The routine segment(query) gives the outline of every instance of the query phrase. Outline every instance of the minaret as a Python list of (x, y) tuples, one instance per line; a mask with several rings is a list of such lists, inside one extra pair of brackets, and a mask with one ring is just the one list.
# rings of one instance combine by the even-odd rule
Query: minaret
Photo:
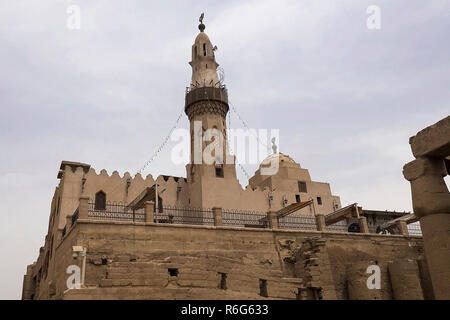
[(199, 26), (200, 32), (197, 36), (192, 47), (192, 61), (189, 63), (192, 68), (192, 72), (191, 89), (199, 87), (219, 87), (220, 85), (216, 69), (220, 65), (215, 60), (214, 49), (209, 38), (204, 31), (205, 26), (202, 22)]
[[(227, 90), (224, 85), (220, 83), (217, 73), (218, 64), (215, 59), (214, 48), (209, 38), (204, 31), (205, 27), (202, 14), (199, 27), (200, 32), (197, 36), (192, 47), (192, 59), (189, 63), (192, 68), (192, 78), (191, 83), (187, 90), (185, 100), (185, 111), (190, 121), (191, 151), (190, 163), (186, 166), (188, 181), (190, 185), (190, 205), (198, 207), (209, 207), (222, 204), (212, 201), (217, 198), (217, 193), (221, 193), (222, 184), (238, 184), (234, 163), (234, 158), (228, 154), (226, 131), (226, 116), (229, 110)], [(210, 155), (209, 160), (205, 161), (205, 154)], [(208, 133), (213, 133), (214, 137), (208, 137)], [(216, 197), (210, 194), (216, 192)]]

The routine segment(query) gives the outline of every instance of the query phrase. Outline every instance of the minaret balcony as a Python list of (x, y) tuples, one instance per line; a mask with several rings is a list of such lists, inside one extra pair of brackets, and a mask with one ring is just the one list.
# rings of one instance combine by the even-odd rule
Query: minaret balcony
[(228, 110), (228, 96), (226, 87), (223, 84), (218, 87), (209, 86), (197, 87), (188, 87), (186, 91), (185, 102), (185, 112), (188, 113), (187, 111), (191, 105), (200, 102), (219, 102), (226, 105), (227, 112)]

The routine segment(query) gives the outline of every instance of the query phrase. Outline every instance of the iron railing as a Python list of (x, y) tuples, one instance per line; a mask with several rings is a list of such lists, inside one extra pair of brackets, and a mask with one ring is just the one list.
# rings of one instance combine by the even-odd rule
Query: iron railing
[(227, 94), (227, 89), (226, 85), (219, 83), (221, 82), (215, 82), (217, 83), (201, 84), (193, 85), (185, 88), (185, 94), (187, 94), (198, 89), (212, 88), (220, 89), (226, 92)]
[(278, 219), (279, 228), (284, 229), (289, 229), (312, 230), (317, 230), (315, 215), (298, 215), (296, 216), (288, 216), (281, 218)]
[(221, 86), (216, 87), (212, 86), (202, 86), (190, 88), (187, 88), (186, 92), (185, 101), (185, 110), (187, 111), (190, 106), (195, 103), (201, 101), (218, 101), (224, 103), (228, 105), (228, 99), (227, 90), (225, 86)]
[[(214, 217), (212, 209), (206, 208), (164, 206), (158, 209), (154, 214), (154, 222), (158, 223), (177, 224), (200, 225), (214, 225)], [(123, 203), (107, 203), (103, 210), (96, 207), (94, 202), (88, 202), (88, 218), (95, 220), (124, 221), (133, 222), (146, 222), (144, 208), (133, 210)], [(222, 225), (230, 227), (255, 228), (268, 228), (269, 225), (267, 217), (267, 213), (263, 212), (242, 210), (222, 209)], [(278, 227), (281, 229), (304, 230), (317, 230), (316, 219), (314, 215), (290, 215), (278, 219)], [(344, 232), (348, 232), (347, 222), (340, 221), (332, 225), (326, 227), (327, 231)], [(408, 225), (409, 235), (422, 236), (421, 228), (419, 223), (413, 223)], [(79, 209), (77, 209), (72, 216), (72, 225), (74, 225), (79, 216)], [(66, 225), (62, 231), (63, 237), (70, 226)]]
[(214, 225), (214, 221), (213, 214), (211, 209), (201, 208), (183, 207), (179, 207), (165, 206), (155, 212), (154, 216), (155, 222), (160, 223), (180, 224), (201, 225)]
[(347, 223), (346, 221), (339, 221), (339, 222), (329, 225), (326, 226), (326, 230), (328, 231), (339, 232), (348, 232), (348, 228)]
[(91, 202), (88, 205), (88, 218), (96, 220), (109, 220), (120, 221), (145, 222), (145, 216), (144, 209), (131, 210), (126, 204), (120, 203), (107, 203), (104, 209), (100, 209), (95, 207), (95, 203)]
[(267, 221), (267, 214), (263, 212), (240, 210), (223, 209), (222, 212), (222, 226), (238, 227), (259, 228), (265, 228), (268, 226)]
[(407, 225), (409, 235), (419, 236), (423, 236), (422, 235), (421, 227), (419, 222), (415, 222)]

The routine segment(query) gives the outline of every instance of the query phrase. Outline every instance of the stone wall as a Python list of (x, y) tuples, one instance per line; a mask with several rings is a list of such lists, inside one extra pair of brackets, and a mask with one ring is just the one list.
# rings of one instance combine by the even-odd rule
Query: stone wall
[[(72, 161), (68, 166), (63, 161), (59, 176), (61, 180), (55, 192), (54, 199), (55, 207), (51, 210), (50, 221), (56, 221), (56, 228), (62, 229), (65, 225), (67, 216), (73, 214), (78, 207), (80, 196), (87, 196), (94, 202), (96, 192), (105, 191), (107, 201), (113, 203), (130, 203), (146, 188), (158, 183), (161, 198), (165, 206), (193, 207), (196, 190), (204, 187), (191, 185), (185, 178), (168, 176), (160, 176), (155, 179), (150, 174), (143, 178), (139, 173), (133, 177), (127, 172), (121, 177), (116, 170), (110, 175), (106, 170), (102, 170), (98, 173), (87, 164), (78, 164)], [(306, 207), (298, 211), (293, 215), (312, 214), (314, 209), (315, 213), (326, 214), (334, 211), (333, 202), (340, 207), (339, 197), (331, 195), (330, 187), (328, 183), (308, 181), (308, 193), (299, 193), (296, 179), (291, 180), (290, 190), (277, 187), (276, 191), (270, 192), (269, 187), (261, 188), (257, 187), (254, 189), (249, 186), (243, 190), (237, 179), (227, 181), (215, 178), (205, 186), (203, 193), (207, 195), (206, 208), (217, 206), (227, 209), (235, 209), (266, 212), (270, 210), (278, 210), (285, 206), (296, 202), (296, 195), (300, 195), (301, 201), (305, 201), (312, 197), (315, 202), (314, 208)], [(316, 195), (322, 198), (323, 204), (318, 205)], [(269, 193), (273, 198), (269, 207)]]
[[(392, 299), (392, 283), (387, 273), (388, 264), (395, 261), (423, 259), (421, 238), (389, 235), (370, 235), (343, 233), (218, 227), (114, 222), (95, 222), (91, 220), (78, 220), (55, 251), (57, 266), (48, 277), (46, 287), (50, 281), (54, 287), (54, 295), (50, 295), (49, 290), (41, 289), (36, 298), (71, 299), (87, 298), (98, 299), (255, 299), (266, 297), (272, 299), (346, 299), (354, 297), (348, 291), (348, 283), (364, 282), (368, 276), (363, 269), (368, 262), (380, 264), (386, 272), (382, 273), (383, 299)], [(87, 247), (86, 289), (66, 291), (66, 268), (73, 263), (81, 266), (81, 261), (72, 259), (72, 245), (79, 245)], [(348, 274), (349, 266), (361, 261), (360, 273)]]

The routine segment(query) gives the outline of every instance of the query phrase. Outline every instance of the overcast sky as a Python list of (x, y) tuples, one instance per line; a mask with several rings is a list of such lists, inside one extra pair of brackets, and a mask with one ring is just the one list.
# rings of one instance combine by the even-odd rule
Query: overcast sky
[[(191, 46), (197, 33), (198, 16), (205, 11), (206, 32), (217, 47), (216, 59), (224, 70), (230, 100), (251, 128), (280, 129), (280, 151), (289, 155), (310, 171), (312, 180), (330, 182), (333, 193), (340, 196), (342, 204), (357, 202), (367, 209), (411, 211), (410, 186), (402, 175), (402, 165), (413, 160), (407, 138), (450, 114), (450, 0), (396, 0), (198, 1), (167, 1), (61, 0), (19, 1), (0, 2), (0, 191), (2, 203), (0, 222), (0, 299), (17, 299), (21, 297), (22, 278), (27, 266), (36, 259), (46, 233), (52, 195), (58, 182), (56, 177), (61, 160), (85, 162), (100, 170), (134, 173), (149, 159), (184, 108), (184, 91), (191, 78), (190, 60)], [(172, 142), (164, 150), (144, 173), (185, 176), (185, 166), (170, 164)], [(368, 5), (377, 4), (381, 10), (381, 30), (369, 30), (366, 25)], [(67, 8), (71, 3), (81, 7), (81, 30), (67, 29)], [(242, 128), (237, 116), (232, 115), (231, 128)], [(247, 185), (246, 177), (237, 168), (242, 185)], [(252, 175), (257, 166), (245, 165), (245, 169)], [(180, 127), (188, 127), (187, 117), (183, 116)]]

